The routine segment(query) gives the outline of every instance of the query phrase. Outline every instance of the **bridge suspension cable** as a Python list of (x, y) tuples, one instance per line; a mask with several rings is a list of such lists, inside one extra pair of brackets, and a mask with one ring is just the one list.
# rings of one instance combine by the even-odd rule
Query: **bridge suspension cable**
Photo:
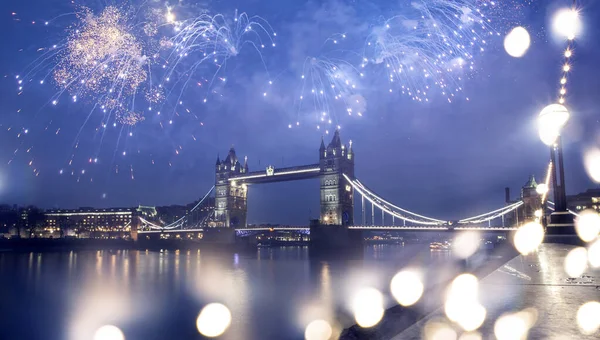
[(395, 218), (398, 218), (406, 221), (423, 225), (440, 225), (448, 222), (420, 215), (401, 208), (394, 205), (383, 199), (368, 189), (356, 179), (351, 179), (345, 174), (343, 174), (344, 177), (350, 184), (362, 197), (367, 199), (372, 205), (377, 207), (381, 210)]
[(478, 223), (487, 222), (504, 215), (518, 208), (524, 204), (523, 200), (517, 202), (502, 208), (483, 214), (464, 219), (458, 221), (458, 223), (464, 224), (469, 223)]
[[(170, 230), (182, 227), (184, 223), (188, 221), (187, 219), (190, 213), (194, 212), (209, 196), (212, 192), (216, 186), (213, 185), (209, 190), (195, 206), (188, 212), (183, 216), (177, 220), (169, 224), (164, 226), (160, 226), (156, 224), (146, 220), (139, 216), (140, 221), (146, 226), (152, 229), (165, 230)], [(206, 216), (203, 220), (203, 223), (206, 219)]]

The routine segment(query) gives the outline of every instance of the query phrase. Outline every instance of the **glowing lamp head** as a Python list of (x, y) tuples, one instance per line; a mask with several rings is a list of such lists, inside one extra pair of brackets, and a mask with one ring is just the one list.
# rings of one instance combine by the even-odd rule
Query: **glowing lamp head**
[(560, 134), (560, 131), (567, 122), (570, 116), (569, 112), (565, 106), (558, 104), (552, 104), (545, 107), (540, 113), (538, 117), (538, 125), (540, 138), (545, 144), (550, 146), (555, 144), (556, 140)]
[(553, 31), (558, 35), (567, 39), (572, 40), (580, 33), (582, 24), (580, 19), (579, 14), (576, 9), (562, 9), (556, 13), (553, 19)]

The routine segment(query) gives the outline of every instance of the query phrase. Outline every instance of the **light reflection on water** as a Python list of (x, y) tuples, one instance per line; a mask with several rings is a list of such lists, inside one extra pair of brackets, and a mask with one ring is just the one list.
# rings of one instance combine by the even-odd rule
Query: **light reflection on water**
[(335, 334), (351, 324), (350, 297), (360, 287), (371, 286), (385, 293), (387, 307), (395, 304), (389, 294), (389, 282), (396, 272), (407, 266), (424, 268), (427, 285), (435, 280), (436, 274), (452, 258), (448, 252), (431, 252), (424, 246), (367, 246), (361, 257), (339, 257), (325, 260), (311, 258), (306, 247), (261, 248), (254, 251), (235, 253), (227, 253), (204, 250), (165, 251), (98, 251), (27, 253), (0, 253), (0, 290), (12, 293), (0, 306), (0, 338), (39, 339), (91, 339), (95, 330), (102, 325), (111, 324), (122, 329), (127, 339), (142, 339), (199, 338), (194, 322), (203, 305), (213, 302), (225, 304), (232, 312), (232, 324), (223, 337), (227, 339), (302, 339), (306, 325), (314, 319), (325, 319), (332, 325)]

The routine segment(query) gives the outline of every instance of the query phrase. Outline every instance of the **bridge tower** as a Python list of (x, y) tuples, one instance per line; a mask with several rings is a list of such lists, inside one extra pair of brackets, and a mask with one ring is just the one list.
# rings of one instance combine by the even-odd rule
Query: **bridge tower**
[(354, 152), (352, 148), (352, 141), (347, 145), (342, 144), (338, 130), (336, 130), (332, 139), (326, 148), (322, 138), (319, 151), (320, 155), (319, 159), (320, 173), (320, 204), (321, 208), (320, 219), (320, 225), (339, 225), (346, 226), (354, 224), (354, 199), (352, 186), (347, 182), (343, 176), (344, 173), (350, 178), (354, 178)]
[(521, 215), (518, 220), (525, 222), (533, 221), (536, 217), (534, 212), (541, 209), (541, 195), (537, 193), (536, 189), (538, 185), (533, 174), (529, 179), (521, 189), (521, 198), (524, 202)]
[(247, 188), (246, 184), (240, 184), (235, 181), (230, 181), (230, 178), (236, 175), (244, 174), (248, 172), (247, 157), (243, 166), (239, 162), (234, 149), (232, 145), (226, 158), (222, 161), (217, 157), (215, 172), (216, 172), (215, 181), (215, 218), (214, 222), (216, 227), (246, 227), (247, 213)]

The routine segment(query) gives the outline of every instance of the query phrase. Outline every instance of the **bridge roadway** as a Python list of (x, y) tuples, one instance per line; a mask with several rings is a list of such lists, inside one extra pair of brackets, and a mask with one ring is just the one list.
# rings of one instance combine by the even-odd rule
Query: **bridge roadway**
[[(467, 225), (454, 227), (441, 225), (443, 226), (349, 226), (348, 229), (354, 230), (377, 231), (391, 231), (395, 230), (400, 231), (446, 231), (450, 232), (455, 231), (513, 231), (518, 229), (515, 227), (501, 227), (479, 226), (469, 226)], [(283, 227), (258, 227), (240, 228), (234, 229), (238, 232), (249, 231), (255, 232), (266, 231), (293, 231), (306, 233), (311, 231), (309, 227), (298, 226), (298, 227), (285, 226)], [(169, 230), (161, 230), (139, 231), (137, 232), (142, 234), (165, 233), (176, 233), (199, 232), (203, 231), (205, 229), (173, 229)]]
[[(348, 229), (356, 230), (379, 231), (393, 230), (416, 231), (455, 231), (466, 230), (489, 231), (512, 231), (518, 229), (515, 227), (508, 227), (470, 226), (466, 225), (464, 226), (451, 227), (449, 226), (349, 226)], [(235, 231), (300, 231), (309, 230), (309, 227), (252, 227), (248, 228), (239, 228)]]

